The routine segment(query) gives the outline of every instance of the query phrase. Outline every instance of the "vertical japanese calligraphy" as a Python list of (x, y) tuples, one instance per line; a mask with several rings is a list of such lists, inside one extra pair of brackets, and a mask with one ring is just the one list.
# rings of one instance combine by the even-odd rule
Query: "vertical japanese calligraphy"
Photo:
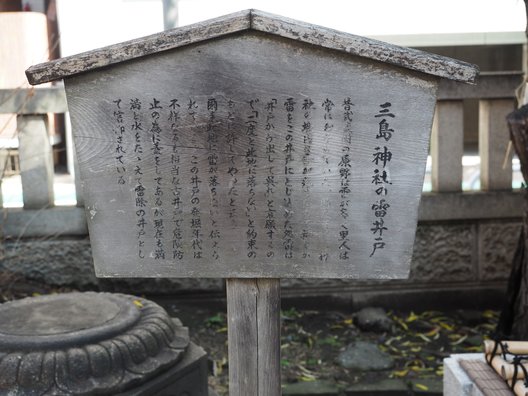
[(123, 116), (124, 113), (121, 109), (121, 99), (117, 99), (112, 102), (115, 103), (116, 107), (113, 113), (114, 118), (116, 122), (115, 128), (113, 129), (116, 140), (115, 153), (115, 157), (117, 177), (117, 182), (120, 186), (126, 184), (125, 178), (126, 170), (124, 159), (126, 152), (124, 149), (125, 128)]
[[(316, 109), (315, 104), (310, 98), (305, 98), (302, 103), (302, 109), (303, 113), (301, 131), (303, 142), (302, 169), (301, 189), (304, 194), (310, 194), (310, 189), (313, 182), (310, 177), (312, 170), (312, 151), (314, 127), (313, 128), (312, 122), (313, 114)], [(313, 232), (306, 224), (301, 230), (302, 250), (302, 257), (305, 259), (311, 257), (310, 246), (310, 237)], [(312, 208), (309, 200), (306, 200), (304, 207), (304, 212), (307, 219), (309, 219)]]
[(216, 131), (217, 125), (217, 120), (216, 113), (218, 110), (218, 101), (214, 98), (208, 98), (207, 103), (207, 110), (209, 114), (207, 129), (208, 159), (208, 185), (209, 187), (211, 204), (209, 212), (209, 217), (211, 224), (211, 229), (209, 233), (209, 237), (212, 243), (211, 252), (212, 257), (215, 261), (219, 259), (219, 243), (221, 236), (218, 221), (219, 211), (218, 188), (219, 184), (218, 171), (218, 162), (219, 158), (217, 152), (218, 135)]
[(388, 230), (385, 218), (390, 207), (387, 197), (389, 193), (391, 183), (387, 174), (388, 165), (392, 160), (393, 155), (388, 145), (394, 134), (394, 129), (390, 127), (389, 120), (397, 117), (390, 109), (392, 105), (389, 101), (379, 105), (380, 109), (374, 117), (380, 119), (375, 137), (377, 141), (374, 151), (372, 161), (376, 166), (373, 172), (372, 183), (374, 184), (375, 192), (379, 199), (370, 206), (375, 220), (373, 221), (371, 231), (374, 237), (370, 257), (374, 256), (376, 252), (386, 247), (386, 243), (384, 239)]
[(175, 97), (168, 102), (168, 115), (167, 120), (171, 133), (170, 171), (171, 179), (172, 198), (171, 202), (172, 220), (172, 258), (178, 260), (184, 259), (183, 238), (183, 229), (184, 223), (183, 215), (182, 184), (180, 174), (181, 157), (179, 148), (180, 140), (180, 134), (178, 129), (181, 118), (180, 113), (181, 106)]
[(141, 135), (143, 131), (141, 116), (142, 102), (137, 98), (131, 98), (129, 104), (129, 108), (132, 113), (132, 122), (130, 126), (131, 131), (134, 137), (134, 147), (133, 154), (135, 186), (135, 205), (138, 256), (140, 259), (144, 259), (146, 250), (145, 242), (147, 219), (147, 207), (149, 202), (146, 198), (145, 193), (146, 189), (143, 185), (143, 174), (142, 170), (143, 160), (143, 140)]
[(230, 225), (234, 226), (236, 223), (235, 218), (236, 218), (238, 202), (237, 203), (238, 192), (237, 188), (238, 180), (238, 172), (237, 158), (235, 150), (235, 145), (238, 138), (237, 135), (237, 131), (235, 125), (235, 101), (229, 100), (227, 104), (226, 127), (225, 142), (226, 142), (228, 162), (227, 172), (228, 176), (228, 213), (230, 221)]
[(349, 259), (350, 249), (351, 251), (348, 221), (349, 216), (350, 195), (351, 191), (350, 182), (352, 167), (352, 161), (350, 156), (352, 140), (352, 127), (353, 115), (351, 98), (347, 96), (342, 103), (343, 111), (343, 118), (344, 124), (341, 149), (341, 157), (338, 165), (339, 167), (340, 185), (339, 192), (341, 200), (340, 203), (340, 217), (342, 219), (339, 232), (339, 260), (345, 260)]
[(153, 214), (155, 247), (154, 256), (155, 260), (165, 259), (165, 249), (164, 245), (165, 227), (164, 220), (163, 197), (164, 194), (162, 186), (163, 178), (161, 170), (161, 160), (164, 149), (161, 144), (161, 137), (162, 131), (159, 123), (161, 115), (160, 114), (162, 107), (159, 100), (153, 98), (149, 105), (151, 126), (149, 131), (152, 143), (152, 150), (154, 161), (154, 201)]
[(284, 163), (284, 176), (285, 196), (283, 200), (284, 212), (284, 221), (282, 242), (284, 247), (284, 258), (289, 259), (293, 258), (294, 245), (293, 224), (292, 226), (293, 208), (294, 204), (293, 199), (293, 182), (294, 168), (292, 165), (294, 158), (294, 128), (293, 111), (294, 113), (296, 103), (293, 98), (288, 98), (284, 103), (284, 107), (286, 111), (286, 120), (287, 118), (284, 152), (285, 156)]
[(277, 149), (275, 143), (275, 112), (278, 102), (276, 98), (273, 98), (265, 104), (266, 116), (265, 126), (266, 134), (266, 142), (267, 170), (265, 182), (266, 189), (265, 191), (266, 205), (265, 226), (265, 230), (267, 237), (267, 248), (266, 255), (269, 259), (275, 255), (274, 242), (274, 236), (277, 231), (275, 197), (275, 192), (277, 185), (275, 173), (275, 161), (277, 153)]
[(253, 259), (257, 257), (257, 238), (258, 234), (256, 222), (256, 214), (257, 210), (256, 201), (257, 173), (257, 148), (256, 144), (257, 134), (257, 128), (259, 116), (259, 112), (256, 107), (260, 99), (250, 99), (247, 103), (250, 105), (246, 115), (245, 126), (245, 133), (247, 140), (247, 150), (245, 155), (247, 171), (247, 181), (246, 179), (247, 195), (246, 207), (247, 229), (246, 233), (247, 239), (247, 257)]
[[(323, 185), (325, 188), (329, 188), (329, 179), (332, 172), (332, 168), (330, 148), (331, 139), (333, 136), (334, 130), (333, 117), (332, 112), (335, 105), (331, 99), (327, 97), (322, 101), (321, 106), (324, 112), (323, 115), (323, 139), (324, 139), (322, 152), (322, 164), (321, 164), (323, 171)], [(323, 215), (324, 219), (329, 217), (330, 198), (326, 195), (321, 201)], [(327, 262), (330, 256), (329, 247), (325, 247), (319, 254), (319, 260), (322, 262)]]
[[(396, 117), (391, 102), (382, 102), (374, 114), (370, 113), (368, 158), (361, 163), (353, 151), (357, 131), (356, 116), (358, 106), (352, 95), (340, 97), (321, 96), (317, 97), (274, 96), (268, 97), (230, 98), (224, 95), (174, 96), (165, 97), (161, 94), (149, 97), (115, 98), (111, 100), (112, 157), (116, 185), (125, 192), (127, 184), (134, 198), (135, 229), (137, 256), (140, 260), (170, 261), (221, 262), (227, 252), (236, 252), (249, 260), (304, 260), (323, 264), (333, 262), (350, 262), (354, 252), (365, 250), (367, 258), (375, 257), (386, 248), (391, 225), (387, 219), (390, 212), (392, 184), (389, 168), (395, 157), (392, 143), (397, 135), (393, 121)], [(358, 166), (369, 168), (368, 190), (375, 198), (367, 203), (372, 219), (364, 233), (369, 245), (353, 243), (353, 229), (357, 229), (353, 195), (358, 176), (353, 173)], [(331, 230), (321, 244), (320, 225)]]
[(202, 259), (203, 248), (202, 244), (203, 240), (200, 199), (200, 186), (202, 182), (200, 178), (200, 172), (198, 159), (198, 155), (192, 155), (190, 165), (191, 166), (190, 171), (191, 195), (190, 199), (191, 209), (191, 215), (190, 228), (192, 232), (192, 247), (193, 257), (196, 259)]

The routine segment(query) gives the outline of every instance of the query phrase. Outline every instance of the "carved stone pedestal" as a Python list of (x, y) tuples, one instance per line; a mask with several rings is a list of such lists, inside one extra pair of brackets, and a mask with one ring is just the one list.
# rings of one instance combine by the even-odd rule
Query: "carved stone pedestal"
[(187, 329), (176, 319), (171, 319), (163, 308), (148, 300), (126, 295), (88, 292), (63, 294), (29, 298), (0, 305), (0, 395), (108, 395), (207, 396), (207, 372), (205, 351), (190, 342)]

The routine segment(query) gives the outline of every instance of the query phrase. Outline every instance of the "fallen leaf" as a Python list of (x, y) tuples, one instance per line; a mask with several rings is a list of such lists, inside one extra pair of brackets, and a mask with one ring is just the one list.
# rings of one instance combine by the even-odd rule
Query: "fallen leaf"
[(437, 334), (441, 329), (439, 326), (437, 326), (430, 331), (426, 333), (424, 333), (427, 337), (431, 337)]
[(453, 331), (455, 327), (454, 326), (444, 322), (439, 322), (439, 325), (445, 329), (449, 331)]
[(415, 321), (420, 318), (418, 316), (413, 312), (411, 311), (409, 315), (406, 319), (405, 321), (408, 323), (410, 323)]
[(458, 345), (465, 341), (468, 337), (467, 335), (464, 335), (454, 342), (451, 343), (451, 345), (456, 346), (454, 345)]
[(407, 369), (403, 369), (405, 370), (396, 370), (392, 372), (392, 375), (398, 377), (404, 377), (408, 374), (409, 370)]
[(428, 337), (423, 334), (419, 333), (417, 333), (417, 336), (426, 342), (430, 343), (431, 341), (432, 343), (432, 340), (428, 338)]

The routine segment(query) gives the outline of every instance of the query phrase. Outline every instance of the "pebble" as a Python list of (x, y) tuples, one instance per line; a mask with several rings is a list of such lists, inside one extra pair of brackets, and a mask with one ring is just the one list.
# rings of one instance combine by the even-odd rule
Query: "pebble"
[(357, 326), (363, 331), (367, 331), (379, 333), (391, 332), (393, 324), (393, 321), (387, 315), (385, 311), (382, 308), (368, 307), (362, 309), (355, 314), (356, 322)]
[(340, 353), (336, 359), (336, 363), (345, 368), (361, 371), (375, 371), (388, 370), (394, 366), (394, 362), (391, 356), (381, 351), (375, 344), (363, 341), (357, 341), (347, 346), (345, 350)]

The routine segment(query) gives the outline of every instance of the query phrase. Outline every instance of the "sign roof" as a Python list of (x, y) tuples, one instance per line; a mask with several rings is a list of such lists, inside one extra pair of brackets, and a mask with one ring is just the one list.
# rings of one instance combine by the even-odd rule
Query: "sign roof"
[(294, 40), (393, 65), (434, 76), (462, 82), (473, 83), (478, 73), (478, 67), (468, 63), (414, 49), (402, 47), (363, 37), (291, 19), (257, 10), (250, 9), (187, 26), (181, 27), (98, 49), (32, 66), (26, 72), (28, 81), (33, 85), (65, 78), (75, 75), (92, 71), (104, 67), (162, 52), (240, 32), (252, 30)]

